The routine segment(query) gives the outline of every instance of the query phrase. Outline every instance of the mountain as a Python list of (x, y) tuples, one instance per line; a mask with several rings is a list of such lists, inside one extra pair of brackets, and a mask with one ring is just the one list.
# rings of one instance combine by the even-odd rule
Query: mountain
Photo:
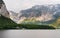
[(56, 29), (53, 27), (48, 25), (44, 25), (32, 24), (17, 24), (14, 22), (9, 18), (7, 18), (1, 15), (0, 18), (0, 29), (23, 29), (21, 28), (30, 29)]
[(15, 13), (14, 11), (10, 11), (5, 13), (5, 14), (3, 13), (6, 17), (6, 15), (5, 15), (6, 13), (8, 17), (15, 22), (19, 24), (25, 21), (33, 22), (31, 21), (35, 22), (39, 21), (37, 22), (50, 23), (51, 23), (55, 21), (59, 16), (60, 18), (60, 4), (52, 4), (50, 5), (37, 5), (33, 6), (30, 8), (22, 10), (20, 10), (20, 13)]
[(0, 0), (0, 29), (5, 28), (3, 29), (8, 28), (12, 28), (12, 24), (14, 27), (14, 25), (18, 25), (10, 19), (10, 14), (6, 8), (5, 3), (4, 4), (3, 0)]
[(0, 29), (11, 29), (15, 27), (16, 29), (17, 26), (18, 25), (9, 18), (7, 18), (1, 15), (0, 18)]
[(19, 19), (20, 17), (20, 21), (17, 22), (20, 22), (22, 18), (24, 20), (27, 19), (29, 20), (34, 18), (36, 20), (34, 21), (46, 22), (57, 19), (57, 17), (60, 17), (60, 10), (59, 12), (60, 8), (60, 4), (57, 4), (53, 5), (37, 5), (30, 7), (32, 8), (21, 10), (19, 14), (20, 14)]
[(1, 0), (0, 1), (0, 15), (2, 15), (9, 18), (9, 13), (6, 8), (5, 3)]
[(13, 11), (9, 11), (10, 19), (17, 23), (18, 19), (19, 21), (18, 13), (16, 13)]
[[(16, 13), (12, 11), (9, 11), (6, 9), (6, 7), (4, 3), (2, 0), (0, 0), (0, 29), (6, 29), (7, 28), (7, 29), (11, 29), (12, 27), (13, 29), (17, 27), (17, 28), (26, 28), (26, 29), (50, 29), (51, 28), (51, 29), (54, 29), (54, 27), (50, 26), (48, 24), (46, 25), (43, 24), (43, 25), (40, 25), (39, 24), (37, 25), (37, 24), (20, 24), (21, 22), (23, 22), (23, 21), (27, 21), (27, 22), (30, 21), (30, 22), (33, 21), (33, 22), (37, 22), (36, 20), (38, 20), (38, 21), (47, 21), (47, 20), (45, 20), (46, 17), (44, 17), (44, 15), (49, 15), (48, 13), (46, 14), (48, 8), (43, 5), (43, 7), (39, 5), (34, 6), (32, 8), (29, 9), (23, 10), (20, 11), (20, 13)], [(51, 18), (49, 18), (49, 21)], [(42, 12), (44, 11), (45, 13)], [(17, 25), (16, 23), (18, 23)], [(47, 16), (50, 17), (50, 16)], [(42, 14), (44, 14), (42, 15)], [(17, 22), (15, 23), (15, 22)], [(27, 25), (25, 26), (25, 25)], [(42, 8), (41, 8), (42, 7)], [(41, 8), (41, 9), (40, 8)], [(43, 8), (43, 9), (42, 9)]]

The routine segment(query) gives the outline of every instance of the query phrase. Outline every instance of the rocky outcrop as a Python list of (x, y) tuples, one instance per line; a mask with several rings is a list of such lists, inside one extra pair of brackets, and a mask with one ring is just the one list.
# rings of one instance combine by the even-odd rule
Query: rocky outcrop
[(2, 0), (0, 0), (0, 15), (4, 15), (2, 16), (10, 18), (9, 17), (9, 12), (8, 12), (4, 3)]

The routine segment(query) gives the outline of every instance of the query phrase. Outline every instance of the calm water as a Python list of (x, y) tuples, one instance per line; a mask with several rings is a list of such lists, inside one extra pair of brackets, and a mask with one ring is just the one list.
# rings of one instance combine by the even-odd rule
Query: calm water
[(0, 38), (60, 38), (60, 30), (3, 30), (5, 31), (0, 31)]

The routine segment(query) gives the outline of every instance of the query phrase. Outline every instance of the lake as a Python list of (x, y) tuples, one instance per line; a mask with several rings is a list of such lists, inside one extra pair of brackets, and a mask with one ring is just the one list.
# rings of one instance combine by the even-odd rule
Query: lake
[(24, 30), (1, 30), (0, 33), (0, 38), (60, 38), (60, 30), (59, 29), (57, 30), (28, 30), (22, 29)]

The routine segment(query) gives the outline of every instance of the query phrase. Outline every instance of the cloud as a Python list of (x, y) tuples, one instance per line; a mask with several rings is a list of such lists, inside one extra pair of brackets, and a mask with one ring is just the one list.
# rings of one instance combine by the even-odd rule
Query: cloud
[(5, 3), (8, 10), (13, 10), (11, 11), (19, 12), (20, 10), (29, 8), (33, 6), (34, 5), (40, 4), (38, 5), (45, 4), (55, 4), (60, 3), (60, 0), (3, 0)]

